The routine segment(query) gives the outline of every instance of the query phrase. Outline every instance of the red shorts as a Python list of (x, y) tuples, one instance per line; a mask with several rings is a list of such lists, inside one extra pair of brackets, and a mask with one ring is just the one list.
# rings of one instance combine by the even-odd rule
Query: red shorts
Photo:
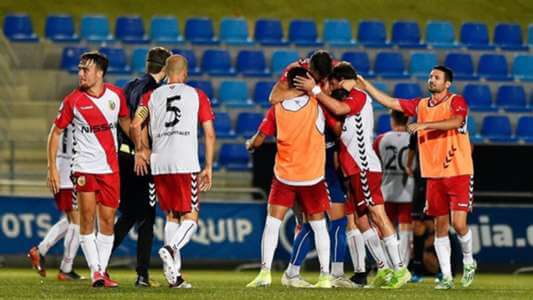
[(352, 196), (352, 193), (348, 193), (348, 196), (346, 201), (345, 202), (345, 215), (350, 215), (354, 214), (355, 210), (355, 201)]
[(278, 205), (290, 208), (294, 207), (295, 201), (298, 201), (302, 207), (305, 213), (310, 214), (322, 213), (328, 210), (330, 205), (330, 200), (326, 184), (324, 180), (312, 186), (291, 186), (283, 183), (274, 177), (272, 183), (268, 203), (272, 205)]
[(358, 216), (362, 216), (368, 213), (368, 206), (383, 205), (384, 201), (381, 190), (382, 172), (365, 172), (363, 177), (361, 174), (356, 174), (349, 177), (351, 198), (355, 209), (354, 209)]
[(412, 221), (411, 212), (412, 214), (412, 203), (403, 203), (385, 202), (385, 206), (386, 214), (393, 224), (410, 224)]
[(472, 198), (473, 188), (473, 176), (467, 175), (462, 175), (445, 178), (427, 178), (427, 186), (426, 197), (428, 205), (428, 209), (427, 214), (431, 216), (441, 216), (448, 215), (450, 210), (455, 211), (470, 211), (472, 207), (473, 197)]
[(75, 191), (78, 192), (95, 192), (96, 200), (97, 202), (105, 206), (118, 209), (120, 201), (120, 177), (118, 172), (107, 174), (91, 174), (76, 172), (74, 173)]
[(60, 189), (59, 192), (54, 195), (54, 197), (58, 210), (62, 212), (68, 212), (72, 211), (73, 207), (73, 189)]
[(192, 211), (192, 209), (199, 211), (199, 194), (197, 178), (197, 174), (186, 173), (184, 174), (168, 174), (154, 175), (154, 180), (156, 192), (161, 209), (165, 212), (188, 213)]

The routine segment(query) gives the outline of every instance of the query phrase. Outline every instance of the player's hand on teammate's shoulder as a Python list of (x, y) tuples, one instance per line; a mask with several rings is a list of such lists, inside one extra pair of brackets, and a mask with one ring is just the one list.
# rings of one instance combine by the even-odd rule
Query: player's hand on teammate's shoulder
[(309, 92), (315, 87), (316, 83), (312, 76), (311, 76), (308, 72), (306, 77), (298, 76), (296, 76), (294, 80), (296, 88), (302, 90)]
[(357, 80), (356, 80), (358, 84), (362, 89), (366, 90), (367, 88), (367, 83), (368, 83), (364, 77), (358, 74), (357, 76)]
[(55, 194), (59, 192), (60, 182), (58, 171), (56, 167), (51, 165), (48, 169), (47, 180), (47, 185), (50, 190), (53, 194)]
[(427, 125), (423, 123), (410, 123), (412, 124), (408, 124), (407, 127), (409, 133), (413, 134), (421, 130), (425, 130), (427, 127)]
[(200, 190), (203, 191), (208, 191), (211, 189), (212, 183), (212, 169), (211, 167), (207, 167), (203, 169), (199, 175)]

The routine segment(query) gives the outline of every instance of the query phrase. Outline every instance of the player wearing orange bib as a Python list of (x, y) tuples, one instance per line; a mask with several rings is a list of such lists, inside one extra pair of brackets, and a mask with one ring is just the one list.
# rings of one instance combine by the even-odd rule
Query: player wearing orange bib
[(417, 123), (408, 125), (409, 132), (418, 134), (419, 157), (422, 177), (427, 178), (427, 203), (428, 214), (435, 217), (436, 232), (435, 247), (443, 277), (435, 289), (449, 289), (453, 287), (450, 260), (451, 254), (448, 234), (450, 214), (453, 226), (458, 235), (463, 254), (464, 271), (461, 285), (466, 288), (472, 284), (477, 265), (472, 255), (472, 234), (467, 224), (467, 213), (471, 210), (472, 202), (472, 188), (473, 164), (468, 133), (466, 128), (468, 108), (466, 102), (462, 96), (448, 92), (453, 79), (453, 71), (443, 66), (437, 66), (432, 69), (428, 79), (428, 87), (431, 97), (411, 100), (395, 99), (383, 93), (361, 77), (357, 79), (377, 101), (392, 109), (404, 112), (404, 114), (417, 117)]

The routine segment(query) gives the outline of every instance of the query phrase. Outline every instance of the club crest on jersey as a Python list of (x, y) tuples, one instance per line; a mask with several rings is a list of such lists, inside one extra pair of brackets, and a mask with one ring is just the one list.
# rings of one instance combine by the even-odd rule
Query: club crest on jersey
[(86, 180), (85, 176), (81, 176), (77, 178), (77, 184), (82, 187), (85, 186), (86, 182)]
[(113, 100), (109, 100), (109, 108), (112, 110), (114, 110), (116, 106), (115, 102)]

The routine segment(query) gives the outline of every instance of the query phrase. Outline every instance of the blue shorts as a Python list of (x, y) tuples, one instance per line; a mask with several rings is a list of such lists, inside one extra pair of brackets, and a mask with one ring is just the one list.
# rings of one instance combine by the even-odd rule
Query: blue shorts
[(326, 150), (326, 168), (325, 172), (326, 180), (330, 197), (332, 203), (344, 203), (346, 199), (346, 192), (344, 186), (342, 182), (342, 178), (339, 172), (335, 170), (334, 165), (333, 157), (334, 149), (330, 148)]

